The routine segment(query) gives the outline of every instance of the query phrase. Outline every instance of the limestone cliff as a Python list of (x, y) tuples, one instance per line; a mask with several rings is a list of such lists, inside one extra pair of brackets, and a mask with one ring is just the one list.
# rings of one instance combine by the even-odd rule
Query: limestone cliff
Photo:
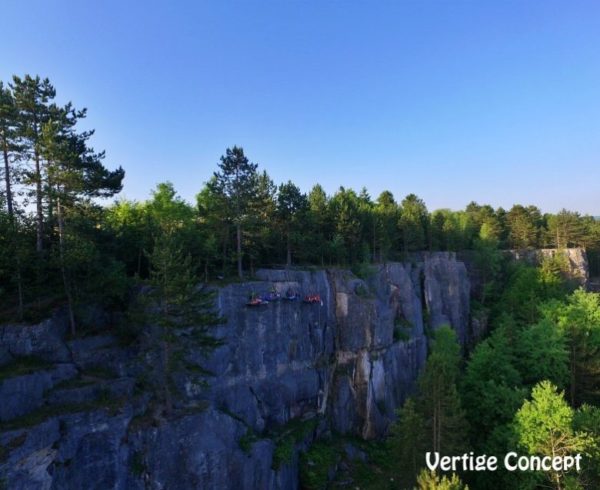
[[(410, 263), (391, 263), (375, 267), (363, 280), (342, 269), (309, 271), (259, 270), (256, 281), (232, 284), (218, 289), (217, 307), (227, 321), (214, 332), (224, 343), (207, 358), (199, 355), (187, 360), (212, 374), (206, 387), (198, 386), (181, 372), (176, 378), (181, 397), (174, 417), (157, 424), (148, 414), (149, 395), (144, 390), (139, 348), (120, 346), (111, 334), (66, 342), (64, 320), (59, 316), (35, 326), (0, 326), (0, 444), (0, 481), (11, 489), (86, 488), (204, 488), (293, 489), (298, 487), (298, 452), (328, 430), (372, 439), (384, 433), (398, 406), (412, 390), (427, 353), (428, 332), (446, 323), (453, 327), (464, 346), (470, 341), (469, 312), (469, 281), (465, 266), (451, 253), (424, 254)], [(264, 306), (246, 307), (248, 294), (268, 292), (273, 287), (284, 296), (289, 289), (301, 295), (319, 295), (321, 300), (311, 304), (283, 299)], [(36, 356), (34, 365), (22, 356)]]

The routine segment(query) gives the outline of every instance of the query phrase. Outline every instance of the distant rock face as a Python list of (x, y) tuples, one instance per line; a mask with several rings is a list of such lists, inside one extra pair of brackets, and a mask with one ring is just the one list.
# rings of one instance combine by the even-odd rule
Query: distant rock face
[[(39, 354), (57, 370), (70, 366), (78, 374), (104, 366), (117, 378), (80, 386), (54, 386), (51, 370), (0, 380), (1, 420), (12, 422), (20, 415), (46, 407), (73, 406), (103, 396), (118, 396), (121, 404), (108, 410), (99, 407), (53, 413), (33, 426), (0, 431), (0, 442), (10, 450), (0, 455), (0, 482), (3, 478), (10, 488), (119, 488), (294, 489), (298, 487), (298, 450), (329, 429), (370, 439), (382, 435), (394, 417), (394, 411), (414, 389), (416, 378), (426, 359), (428, 332), (448, 323), (465, 346), (470, 341), (469, 284), (465, 266), (451, 253), (423, 254), (411, 263), (391, 263), (375, 266), (364, 280), (343, 269), (312, 271), (258, 270), (257, 281), (231, 284), (218, 290), (217, 307), (227, 321), (212, 332), (224, 341), (208, 358), (196, 354), (186, 361), (214, 374), (203, 388), (182, 374), (176, 378), (182, 398), (180, 415), (158, 425), (143, 423), (149, 410), (147, 394), (133, 392), (133, 378), (140, 374), (138, 353), (119, 346), (110, 334), (65, 343), (63, 327), (52, 322), (30, 327), (0, 327), (0, 351), (11, 357)], [(276, 465), (277, 437), (292, 421), (319, 421), (294, 441), (291, 457)], [(274, 288), (282, 298), (263, 306), (246, 306), (249, 295), (267, 293)], [(16, 391), (28, 393), (25, 401), (4, 404)], [(319, 297), (312, 303), (302, 301), (307, 294)], [(296, 293), (296, 299), (286, 299), (287, 294)]]
[(563, 255), (566, 259), (568, 277), (576, 281), (581, 286), (587, 289), (589, 282), (589, 270), (587, 256), (584, 248), (568, 248), (566, 249), (538, 249), (512, 250), (508, 252), (515, 260), (523, 261), (533, 265), (537, 265), (541, 263), (544, 258), (550, 258), (559, 255)]

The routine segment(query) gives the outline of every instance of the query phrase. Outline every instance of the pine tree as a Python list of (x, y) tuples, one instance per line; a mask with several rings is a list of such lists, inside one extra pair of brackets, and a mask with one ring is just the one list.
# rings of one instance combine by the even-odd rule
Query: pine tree
[(308, 246), (308, 250), (304, 252), (309, 260), (324, 266), (326, 257), (329, 258), (329, 245), (333, 235), (333, 221), (328, 197), (321, 185), (317, 184), (311, 190), (308, 195), (308, 209), (307, 218), (309, 230)]
[(203, 287), (199, 286), (190, 254), (184, 255), (179, 246), (172, 228), (165, 227), (156, 238), (153, 251), (148, 256), (150, 267), (150, 290), (147, 297), (149, 319), (160, 328), (160, 386), (161, 396), (167, 416), (173, 411), (172, 374), (177, 368), (181, 368), (189, 351), (199, 351), (207, 353), (221, 343), (209, 334), (210, 327), (223, 321), (214, 311), (214, 295)]
[(424, 202), (414, 194), (410, 194), (401, 202), (400, 227), (402, 231), (403, 247), (405, 253), (413, 251), (425, 250), (429, 244), (429, 231), (428, 227), (429, 219), (427, 209)]
[(425, 421), (422, 415), (418, 410), (417, 404), (413, 398), (409, 398), (405, 402), (402, 408), (397, 412), (398, 416), (398, 420), (391, 426), (390, 431), (389, 445), (394, 457), (395, 465), (398, 469), (403, 483), (407, 486), (414, 484), (416, 476), (424, 463), (424, 455), (427, 449), (425, 433)]
[(398, 207), (391, 192), (385, 191), (378, 196), (374, 210), (374, 224), (375, 228), (374, 239), (373, 253), (377, 255), (379, 261), (384, 262), (389, 259), (393, 251), (398, 244)]
[(235, 147), (226, 150), (226, 154), (222, 156), (219, 165), (219, 171), (214, 173), (215, 178), (212, 182), (216, 191), (224, 196), (228, 206), (228, 213), (236, 228), (237, 261), (238, 277), (243, 278), (242, 259), (242, 234), (243, 228), (248, 219), (248, 213), (251, 202), (256, 193), (257, 177), (257, 164), (251, 163), (245, 155), (242, 147)]
[(23, 317), (24, 311), (24, 300), (21, 258), (21, 252), (19, 244), (19, 236), (18, 221), (15, 210), (13, 187), (19, 169), (14, 168), (19, 159), (19, 154), (22, 150), (19, 140), (18, 131), (18, 110), (11, 90), (0, 81), (0, 146), (2, 150), (5, 190), (4, 195), (7, 207), (8, 219), (6, 233), (10, 238), (8, 242), (8, 254), (11, 258), (10, 264), (17, 287), (18, 309), (17, 316), (20, 321)]
[(585, 402), (597, 404), (600, 400), (600, 298), (598, 294), (589, 292), (579, 289), (568, 297), (566, 304), (554, 302), (544, 307), (544, 315), (553, 322), (565, 334), (569, 356), (569, 394), (570, 402), (575, 406)]
[(578, 213), (569, 211), (562, 209), (557, 215), (551, 215), (548, 219), (548, 237), (550, 242), (557, 248), (565, 248), (575, 246), (580, 246), (585, 242), (584, 238), (585, 232), (581, 218)]
[(214, 175), (210, 182), (206, 183), (196, 198), (201, 227), (205, 236), (203, 242), (203, 252), (205, 256), (205, 276), (208, 276), (209, 263), (220, 259), (221, 263), (221, 275), (225, 278), (228, 264), (228, 249), (230, 245), (230, 218), (227, 208), (227, 204), (225, 196), (216, 190), (216, 179)]
[(460, 347), (457, 342), (455, 332), (448, 327), (441, 327), (435, 333), (432, 351), (428, 358), (423, 372), (419, 378), (420, 398), (420, 410), (424, 417), (429, 431), (429, 439), (428, 446), (431, 450), (446, 454), (457, 454), (464, 448), (465, 438), (468, 428), (466, 419), (461, 403), (456, 385), (459, 371), (460, 355)]
[(43, 170), (41, 136), (42, 138), (42, 126), (49, 120), (51, 111), (56, 107), (50, 104), (56, 95), (56, 91), (47, 78), (42, 80), (39, 76), (33, 77), (26, 74), (24, 78), (13, 76), (12, 90), (18, 112), (19, 130), (19, 136), (23, 143), (24, 158), (33, 160), (34, 167), (33, 171), (26, 174), (25, 182), (34, 186), (33, 193), (36, 205), (36, 249), (39, 254), (43, 249), (44, 223), (44, 211)]
[(2, 151), (4, 170), (5, 197), (8, 215), (12, 219), (14, 215), (13, 182), (15, 177), (15, 173), (12, 167), (18, 159), (16, 154), (19, 150), (18, 137), (18, 113), (14, 98), (11, 91), (7, 86), (6, 89), (0, 80), (0, 146)]
[(59, 245), (59, 260), (64, 289), (68, 304), (71, 333), (75, 335), (76, 325), (74, 311), (73, 285), (69, 272), (66, 221), (67, 214), (80, 204), (92, 198), (109, 197), (121, 191), (124, 172), (120, 167), (114, 171), (107, 170), (102, 164), (104, 153), (95, 153), (87, 145), (87, 141), (93, 135), (93, 131), (78, 133), (73, 129), (78, 119), (85, 116), (85, 112), (74, 113), (69, 105), (60, 110), (55, 109), (53, 114), (54, 118), (41, 125), (39, 156), (45, 159), (47, 176), (46, 185), (48, 198), (51, 208), (56, 209), (57, 217)]
[(297, 243), (298, 234), (302, 216), (306, 211), (308, 205), (307, 200), (305, 195), (301, 193), (300, 189), (290, 181), (285, 184), (280, 185), (277, 196), (277, 213), (280, 225), (284, 233), (286, 240), (286, 264), (289, 268), (292, 263), (292, 247), (293, 243)]

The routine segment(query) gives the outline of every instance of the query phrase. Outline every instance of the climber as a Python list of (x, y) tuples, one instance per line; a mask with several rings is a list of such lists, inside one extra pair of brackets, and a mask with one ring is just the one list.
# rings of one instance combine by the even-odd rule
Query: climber
[(290, 301), (298, 299), (298, 295), (290, 286), (287, 291), (285, 297), (286, 300), (290, 300)]

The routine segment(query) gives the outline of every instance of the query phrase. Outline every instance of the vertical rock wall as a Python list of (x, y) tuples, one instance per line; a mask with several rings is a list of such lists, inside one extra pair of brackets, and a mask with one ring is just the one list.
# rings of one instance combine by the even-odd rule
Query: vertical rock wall
[[(120, 347), (110, 335), (64, 343), (64, 325), (51, 322), (27, 328), (0, 327), (0, 350), (5, 363), (24, 353), (42, 356), (49, 364), (44, 371), (25, 375), (35, 378), (0, 380), (1, 415), (7, 421), (53, 403), (59, 405), (67, 400), (84, 400), (97, 394), (97, 386), (53, 386), (61, 379), (71, 378), (98, 365), (113, 367), (117, 379), (102, 382), (102, 393), (119, 392), (122, 403), (116, 408), (89, 407), (76, 413), (51, 413), (40, 423), (0, 431), (0, 442), (8, 449), (0, 453), (0, 478), (11, 488), (119, 488), (293, 489), (298, 487), (298, 450), (329, 429), (370, 439), (382, 435), (394, 416), (394, 411), (412, 390), (427, 353), (428, 332), (446, 323), (455, 329), (462, 344), (469, 341), (469, 283), (464, 265), (450, 253), (431, 253), (409, 263), (391, 263), (374, 267), (370, 276), (361, 280), (346, 270), (312, 271), (260, 270), (257, 281), (231, 284), (218, 290), (217, 306), (227, 321), (214, 332), (224, 343), (206, 359), (198, 354), (187, 361), (213, 373), (207, 388), (198, 386), (182, 373), (176, 379), (183, 397), (178, 415), (157, 425), (147, 421), (149, 394), (132, 391), (134, 377), (139, 376), (139, 353)], [(310, 304), (282, 299), (266, 306), (246, 307), (250, 293), (268, 293), (273, 287), (284, 296), (291, 289), (301, 296), (318, 294), (321, 301)], [(310, 420), (319, 421), (294, 439), (290, 457), (275, 465), (277, 445), (291, 433), (293, 423)], [(17, 386), (35, 385), (31, 399), (17, 400), (11, 395)]]

